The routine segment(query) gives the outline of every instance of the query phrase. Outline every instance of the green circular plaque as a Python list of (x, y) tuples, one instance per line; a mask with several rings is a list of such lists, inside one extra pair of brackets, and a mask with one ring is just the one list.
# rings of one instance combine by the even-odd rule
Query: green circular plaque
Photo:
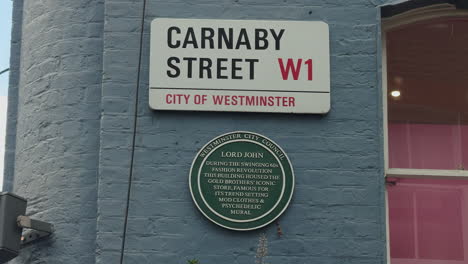
[(234, 230), (245, 231), (260, 228), (272, 222), (284, 212), (292, 197), (294, 186), (294, 173), (288, 157), (278, 145), (266, 137), (252, 132), (237, 131), (219, 136), (207, 143), (199, 152), (193, 161), (189, 177), (190, 189), (193, 200), (201, 212), (211, 221), (225, 228)]

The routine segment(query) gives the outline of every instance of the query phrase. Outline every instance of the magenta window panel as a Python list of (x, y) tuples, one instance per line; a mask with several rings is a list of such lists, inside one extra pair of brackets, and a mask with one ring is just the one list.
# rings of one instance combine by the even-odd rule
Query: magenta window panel
[(407, 124), (393, 124), (389, 123), (388, 128), (389, 166), (391, 168), (411, 168), (412, 163), (410, 159), (411, 147), (409, 143), (410, 138), (409, 135), (410, 133)]
[(413, 203), (413, 194), (411, 189), (403, 188), (391, 188), (389, 191), (389, 211), (390, 231), (391, 245), (390, 243), (391, 255), (392, 257), (412, 259), (416, 257), (415, 250), (415, 215)]
[(468, 125), (450, 125), (428, 124), (394, 123), (388, 124), (389, 152), (389, 168), (433, 169), (456, 170), (468, 168)]
[[(468, 25), (468, 19), (464, 17), (442, 17), (417, 22), (394, 28), (386, 32), (387, 86), (389, 161), (389, 168), (433, 169), (448, 170), (463, 170), (468, 167)], [(392, 96), (391, 91), (398, 91), (401, 96)]]
[(462, 260), (464, 260), (463, 241), (462, 215), (461, 208), (461, 200), (463, 199), (462, 190), (458, 190), (456, 187), (447, 189), (435, 186), (436, 187), (424, 187), (416, 191), (416, 218), (419, 253), (420, 258), (425, 259)]
[(396, 186), (388, 186), (388, 193), (390, 240), (390, 254), (393, 264), (459, 264), (468, 263), (468, 226), (464, 224), (468, 218), (468, 208), (466, 198), (468, 194), (468, 180), (399, 179)]
[(463, 169), (466, 170), (468, 170), (468, 125), (465, 125), (461, 127), (462, 134), (461, 141), (462, 156)]

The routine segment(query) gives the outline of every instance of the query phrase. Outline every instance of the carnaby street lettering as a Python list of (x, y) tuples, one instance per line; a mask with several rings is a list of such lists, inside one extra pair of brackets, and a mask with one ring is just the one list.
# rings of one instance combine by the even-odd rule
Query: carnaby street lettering
[(211, 28), (205, 27), (197, 28), (189, 27), (185, 29), (173, 26), (167, 29), (167, 43), (170, 48), (219, 49), (245, 49), (249, 50), (253, 49), (258, 50), (265, 50), (272, 46), (276, 50), (280, 50), (281, 44), (281, 39), (285, 31), (284, 29), (277, 30), (273, 29), (269, 29), (257, 28), (249, 32), (245, 27), (235, 31), (233, 28)]
[[(237, 29), (231, 28), (216, 28), (202, 27), (198, 28), (190, 27), (185, 28), (174, 26), (167, 28), (167, 44), (170, 49), (197, 49), (242, 50), (268, 50), (266, 49), (280, 50), (281, 46), (281, 41), (286, 29), (278, 29), (280, 30), (258, 28), (251, 30), (244, 28)], [(167, 59), (167, 76), (171, 78), (176, 78), (183, 76), (187, 78), (212, 79), (225, 79), (240, 80), (244, 79), (255, 80), (255, 67), (259, 60), (255, 58), (231, 58), (221, 57), (217, 58), (201, 57), (182, 57), (172, 56)]]

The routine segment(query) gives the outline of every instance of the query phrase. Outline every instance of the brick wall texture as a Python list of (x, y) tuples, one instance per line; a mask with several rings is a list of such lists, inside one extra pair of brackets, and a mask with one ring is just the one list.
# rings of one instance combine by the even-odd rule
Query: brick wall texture
[[(11, 75), (5, 179), (5, 189), (28, 198), (28, 214), (54, 224), (56, 231), (51, 238), (25, 248), (12, 263), (57, 264), (125, 263), (132, 264), (184, 264), (189, 259), (199, 259), (201, 264), (254, 264), (259, 235), (264, 232), (268, 239), (268, 264), (371, 264), (386, 263), (381, 84), (380, 70), (380, 7), (385, 0), (65, 0), (14, 0), (14, 25), (12, 43)], [(148, 105), (149, 32), (151, 20), (158, 17), (229, 19), (251, 19), (323, 21), (330, 25), (331, 75), (331, 112), (324, 116), (274, 114), (152, 111)], [(278, 143), (288, 154), (295, 171), (297, 186), (288, 210), (278, 219), (284, 235), (278, 237), (275, 223), (257, 231), (238, 232), (221, 229), (204, 218), (193, 203), (188, 188), (188, 175), (191, 163), (199, 149), (214, 136), (237, 130), (244, 130), (263, 134)]]

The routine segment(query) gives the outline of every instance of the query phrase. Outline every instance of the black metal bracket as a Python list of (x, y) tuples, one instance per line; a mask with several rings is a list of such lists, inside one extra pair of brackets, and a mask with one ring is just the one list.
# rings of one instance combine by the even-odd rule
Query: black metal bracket
[(391, 186), (396, 186), (399, 180), (398, 178), (392, 177), (386, 177), (385, 180), (386, 185)]
[(49, 223), (33, 219), (27, 216), (20, 215), (17, 219), (17, 225), (22, 228), (31, 229), (30, 231), (25, 232), (21, 238), (22, 246), (24, 246), (40, 239), (50, 236), (54, 232), (53, 225)]
[(8, 68), (6, 69), (5, 69), (1, 71), (0, 70), (0, 75), (9, 71), (11, 69)]

